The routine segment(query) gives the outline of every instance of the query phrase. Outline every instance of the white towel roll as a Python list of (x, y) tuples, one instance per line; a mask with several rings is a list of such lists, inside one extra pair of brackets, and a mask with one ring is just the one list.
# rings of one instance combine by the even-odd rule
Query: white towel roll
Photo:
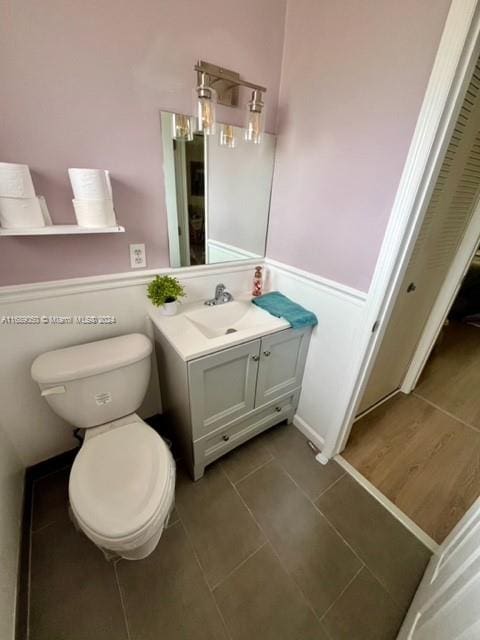
[(78, 225), (84, 227), (113, 227), (117, 224), (112, 200), (108, 199), (102, 200), (82, 200), (72, 199)]
[(31, 177), (29, 168), (27, 165), (4, 162), (0, 162), (0, 196), (12, 198), (35, 198), (35, 191)]
[(112, 191), (109, 172), (107, 170), (89, 169), (69, 168), (68, 172), (75, 200), (112, 200)]
[(22, 198), (6, 197), (0, 196), (0, 225), (4, 228), (37, 228), (46, 226), (48, 222), (45, 217), (40, 198), (36, 197), (32, 198)]

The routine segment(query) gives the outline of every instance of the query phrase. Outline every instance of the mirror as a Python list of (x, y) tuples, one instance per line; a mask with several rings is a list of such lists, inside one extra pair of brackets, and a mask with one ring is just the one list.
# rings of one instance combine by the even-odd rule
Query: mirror
[(221, 125), (217, 124), (217, 134), (211, 136), (195, 133), (192, 140), (173, 140), (173, 113), (161, 112), (163, 158), (170, 253), (170, 263), (172, 267), (191, 266), (264, 257), (265, 252), (276, 137), (265, 133), (260, 144), (245, 143), (242, 128), (232, 127), (236, 142), (233, 148), (220, 145), (219, 141)]

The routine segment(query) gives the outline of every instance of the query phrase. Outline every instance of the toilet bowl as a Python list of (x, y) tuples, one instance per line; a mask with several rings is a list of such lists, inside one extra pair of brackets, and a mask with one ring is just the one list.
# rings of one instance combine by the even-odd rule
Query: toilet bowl
[(132, 560), (145, 558), (154, 550), (167, 523), (174, 504), (175, 466), (170, 450), (161, 437), (135, 413), (145, 396), (150, 374), (151, 342), (142, 334), (132, 334), (45, 353), (34, 361), (31, 371), (33, 379), (39, 384), (42, 394), (55, 412), (76, 427), (85, 429), (84, 441), (71, 469), (69, 484), (69, 497), (72, 516), (76, 524), (90, 540), (105, 551)]
[(174, 501), (175, 467), (169, 448), (158, 434), (135, 414), (99, 428), (98, 435), (93, 428), (87, 432), (87, 438), (75, 459), (69, 479), (69, 497), (71, 510), (78, 526), (97, 546), (128, 559), (142, 559), (154, 550), (168, 520)]

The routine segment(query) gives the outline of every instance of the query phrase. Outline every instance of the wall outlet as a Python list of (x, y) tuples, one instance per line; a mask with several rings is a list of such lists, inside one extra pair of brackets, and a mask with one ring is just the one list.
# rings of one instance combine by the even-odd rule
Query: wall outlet
[(146, 268), (146, 257), (145, 244), (129, 244), (130, 254), (130, 258), (131, 268)]

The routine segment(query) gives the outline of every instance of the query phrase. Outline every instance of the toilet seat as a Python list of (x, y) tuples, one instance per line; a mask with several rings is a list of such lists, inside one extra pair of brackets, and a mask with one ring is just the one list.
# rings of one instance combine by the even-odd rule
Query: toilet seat
[(175, 481), (175, 466), (170, 451), (160, 436), (143, 422), (133, 421), (101, 433), (87, 440), (81, 448), (73, 464), (69, 484), (69, 494), (71, 507), (80, 527), (90, 539), (103, 548), (119, 551), (138, 547), (158, 532), (159, 536), (172, 507)]

